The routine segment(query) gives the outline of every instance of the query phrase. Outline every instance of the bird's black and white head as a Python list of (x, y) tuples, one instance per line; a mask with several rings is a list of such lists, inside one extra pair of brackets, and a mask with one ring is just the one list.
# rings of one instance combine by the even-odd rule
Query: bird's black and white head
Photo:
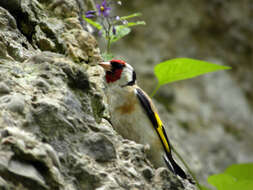
[(112, 60), (108, 62), (103, 62), (99, 64), (99, 65), (103, 67), (106, 72), (105, 77), (106, 81), (109, 86), (121, 86), (119, 87), (131, 86), (135, 84), (136, 84), (136, 74), (132, 66), (125, 62), (121, 60)]

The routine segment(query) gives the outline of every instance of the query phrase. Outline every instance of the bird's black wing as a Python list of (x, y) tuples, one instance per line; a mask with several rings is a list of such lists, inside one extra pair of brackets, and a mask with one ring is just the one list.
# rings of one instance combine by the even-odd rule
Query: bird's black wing
[(166, 153), (166, 157), (164, 157), (164, 159), (169, 169), (173, 170), (171, 171), (183, 178), (186, 179), (186, 175), (184, 171), (181, 168), (174, 160), (172, 157), (170, 145), (167, 135), (164, 128), (161, 120), (158, 114), (154, 111), (153, 111), (150, 100), (149, 99), (147, 96), (141, 89), (137, 88), (136, 89), (136, 94), (145, 112), (150, 120), (160, 139)]

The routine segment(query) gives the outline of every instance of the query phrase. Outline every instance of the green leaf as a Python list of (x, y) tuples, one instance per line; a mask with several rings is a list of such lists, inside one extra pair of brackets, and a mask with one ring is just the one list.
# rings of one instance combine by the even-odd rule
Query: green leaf
[(131, 32), (131, 29), (127, 27), (123, 27), (122, 25), (114, 27), (116, 28), (116, 35), (112, 35), (111, 38), (111, 43), (115, 42), (127, 35)]
[(129, 23), (122, 25), (118, 25), (121, 27), (131, 27), (139, 25), (146, 25), (145, 21), (139, 21), (135, 22), (127, 22)]
[(246, 163), (248, 164), (244, 163), (246, 164), (236, 164), (232, 165), (228, 168), (225, 171), (225, 173), (230, 175), (234, 177), (238, 180), (253, 180), (253, 163)]
[(208, 180), (209, 183), (217, 188), (217, 190), (252, 190), (253, 188), (253, 180), (238, 180), (232, 176), (228, 174), (224, 173), (223, 174), (219, 174), (215, 175), (209, 177)]
[(253, 190), (253, 181), (251, 180), (240, 180), (236, 182), (230, 189), (235, 190)]
[(131, 18), (138, 17), (142, 15), (141, 13), (136, 13), (126, 16), (120, 17), (120, 20), (126, 20)]
[(205, 186), (201, 185), (200, 188), (202, 190), (211, 190)]
[(227, 174), (216, 174), (218, 175), (213, 175), (209, 177), (208, 178), (208, 183), (209, 183), (217, 188), (217, 190), (224, 190), (228, 188), (226, 187), (233, 186), (236, 182), (235, 178)]
[(101, 30), (103, 28), (102, 25), (101, 25), (97, 22), (94, 21), (90, 19), (85, 17), (84, 15), (83, 18), (83, 19), (90, 24), (99, 30)]
[(209, 177), (208, 180), (209, 183), (217, 188), (217, 190), (253, 190), (253, 163), (249, 163), (247, 164), (235, 164), (226, 169), (224, 173), (219, 174), (215, 175)]
[(156, 65), (154, 69), (154, 72), (157, 78), (158, 78), (159, 86), (176, 81), (192, 78), (197, 76), (211, 72), (217, 71), (219, 70), (230, 69), (230, 67), (211, 63), (203, 61), (187, 58), (175, 58), (177, 59), (168, 60)]

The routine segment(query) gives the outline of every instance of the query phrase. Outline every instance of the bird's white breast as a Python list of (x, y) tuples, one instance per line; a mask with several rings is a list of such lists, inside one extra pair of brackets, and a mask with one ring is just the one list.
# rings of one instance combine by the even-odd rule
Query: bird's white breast
[(164, 165), (162, 158), (163, 148), (159, 138), (152, 124), (141, 105), (135, 93), (135, 88), (131, 87), (123, 87), (125, 88), (118, 87), (122, 89), (113, 88), (115, 89), (108, 89), (108, 101), (110, 109), (111, 119), (112, 124), (114, 129), (121, 135), (126, 138), (145, 145), (148, 144), (150, 145), (150, 157), (154, 157), (153, 162), (155, 162), (155, 165), (160, 166)]

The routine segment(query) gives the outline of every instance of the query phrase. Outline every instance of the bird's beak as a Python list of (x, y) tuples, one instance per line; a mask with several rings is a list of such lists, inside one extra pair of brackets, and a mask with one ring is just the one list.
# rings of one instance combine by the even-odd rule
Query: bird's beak
[(112, 67), (110, 62), (102, 62), (98, 64), (100, 65), (100, 66), (104, 68), (105, 71), (111, 71), (111, 69)]

